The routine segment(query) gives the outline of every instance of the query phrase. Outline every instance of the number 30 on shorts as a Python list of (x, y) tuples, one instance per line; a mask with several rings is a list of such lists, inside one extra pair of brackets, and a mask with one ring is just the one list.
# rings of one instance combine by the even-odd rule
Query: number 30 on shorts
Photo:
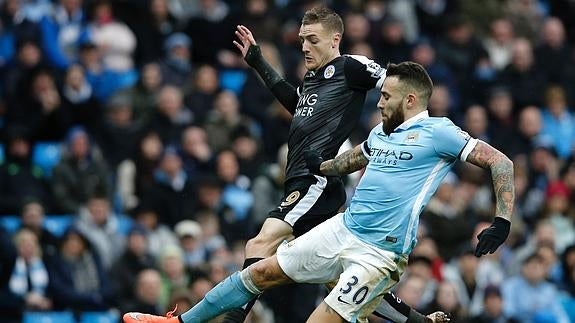
[[(359, 304), (363, 302), (365, 299), (369, 291), (369, 289), (367, 286), (363, 286), (357, 289), (356, 289), (354, 293), (353, 292), (352, 300), (355, 304)], [(351, 293), (354, 289), (354, 286), (358, 284), (358, 279), (356, 276), (352, 276), (350, 282), (349, 280), (346, 284), (346, 288), (340, 288), (339, 290), (342, 294), (346, 295)], [(337, 299), (341, 301), (342, 301), (341, 296)]]

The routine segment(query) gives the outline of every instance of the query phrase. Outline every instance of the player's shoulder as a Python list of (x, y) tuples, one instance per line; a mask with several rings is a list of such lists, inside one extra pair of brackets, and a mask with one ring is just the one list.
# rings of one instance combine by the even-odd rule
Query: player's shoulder
[(343, 54), (342, 57), (343, 57), (347, 60), (354, 61), (356, 61), (362, 64), (367, 65), (374, 61), (374, 60), (363, 55), (349, 54)]
[(423, 119), (423, 123), (427, 125), (427, 126), (438, 127), (456, 127), (452, 120), (446, 117), (435, 117), (431, 116), (428, 118)]

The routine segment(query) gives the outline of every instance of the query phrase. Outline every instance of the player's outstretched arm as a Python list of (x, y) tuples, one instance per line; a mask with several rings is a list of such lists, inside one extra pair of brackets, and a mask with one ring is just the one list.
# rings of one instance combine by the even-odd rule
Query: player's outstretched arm
[(495, 192), (496, 202), (495, 218), (491, 226), (481, 232), (478, 236), (479, 242), (476, 248), (475, 255), (479, 257), (488, 253), (492, 253), (505, 241), (508, 236), (515, 198), (514, 185), (513, 163), (507, 156), (488, 144), (479, 140), (477, 144), (467, 157), (466, 161), (483, 168), (490, 169)]
[(311, 150), (306, 152), (306, 163), (308, 168), (313, 174), (330, 175), (339, 175), (350, 174), (363, 168), (368, 164), (368, 160), (365, 156), (361, 148), (361, 144), (355, 147), (330, 160), (324, 161), (320, 154), (316, 151)]
[(250, 30), (246, 27), (242, 25), (238, 25), (235, 34), (239, 41), (234, 40), (233, 43), (238, 48), (245, 60), (260, 76), (266, 85), (282, 105), (293, 114), (296, 108), (298, 100), (297, 90), (272, 68), (262, 55), (260, 48), (257, 44)]

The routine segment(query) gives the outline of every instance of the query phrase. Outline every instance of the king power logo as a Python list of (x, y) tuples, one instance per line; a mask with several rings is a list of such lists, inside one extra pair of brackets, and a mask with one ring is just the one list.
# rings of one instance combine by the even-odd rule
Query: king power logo
[(309, 93), (311, 94), (307, 94), (300, 96), (298, 102), (294, 117), (311, 117), (313, 113), (314, 108), (312, 107), (317, 103), (318, 99), (318, 94), (314, 93)]

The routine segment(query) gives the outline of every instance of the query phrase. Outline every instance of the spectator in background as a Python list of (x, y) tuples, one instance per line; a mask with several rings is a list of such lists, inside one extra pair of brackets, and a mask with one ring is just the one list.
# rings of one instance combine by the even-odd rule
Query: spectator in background
[(178, 32), (167, 37), (163, 45), (164, 51), (163, 59), (159, 62), (162, 78), (163, 85), (171, 85), (181, 88), (187, 83), (193, 71), (192, 69), (191, 56), (192, 41), (186, 34)]
[(178, 143), (180, 141), (182, 132), (185, 128), (190, 125), (194, 117), (191, 111), (184, 105), (182, 92), (178, 87), (167, 85), (160, 90), (158, 97), (158, 105), (151, 122), (150, 129), (158, 134), (165, 145)]
[(76, 228), (84, 235), (99, 256), (101, 260), (104, 270), (109, 271), (113, 264), (120, 256), (125, 244), (124, 237), (119, 230), (119, 227), (117, 215), (112, 212), (110, 202), (106, 196), (101, 196), (95, 195), (90, 197), (84, 206), (82, 206), (78, 213), (78, 218), (75, 224)]
[(512, 138), (516, 138), (516, 127), (513, 115), (513, 99), (511, 94), (507, 88), (496, 87), (491, 89), (490, 88), (488, 99), (486, 103), (489, 115), (489, 132), (491, 140), (490, 143), (498, 149), (508, 155), (513, 151), (514, 141)]
[(116, 173), (119, 164), (135, 155), (137, 148), (138, 141), (140, 140), (143, 125), (134, 119), (132, 103), (127, 95), (120, 93), (111, 97), (107, 104), (105, 114), (105, 119), (103, 124), (96, 136), (99, 145), (113, 173)]
[(518, 38), (513, 42), (511, 63), (501, 71), (498, 83), (504, 86), (508, 86), (512, 94), (513, 100), (516, 109), (531, 105), (538, 105), (541, 103), (543, 88), (545, 81), (544, 75), (539, 73), (535, 64), (533, 49), (531, 43), (526, 38)]
[(56, 141), (61, 140), (64, 136), (66, 131), (70, 125), (70, 120), (68, 112), (62, 106), (62, 102), (60, 94), (56, 86), (55, 78), (51, 71), (42, 69), (36, 71), (32, 76), (28, 85), (26, 96), (20, 99), (21, 101), (9, 106), (6, 116), (6, 123), (22, 125), (30, 131), (31, 135), (34, 140), (49, 141)]
[(530, 106), (525, 107), (519, 112), (518, 123), (518, 133), (514, 140), (513, 148), (512, 159), (519, 155), (524, 156), (529, 156), (535, 146), (536, 141), (541, 133), (542, 125), (542, 120), (541, 111), (535, 106), (530, 105)]
[(142, 200), (151, 205), (155, 209), (159, 216), (159, 221), (171, 227), (181, 220), (189, 218), (193, 215), (194, 205), (196, 202), (194, 198), (194, 184), (186, 174), (183, 168), (182, 160), (175, 147), (169, 146), (164, 149), (158, 168), (154, 172), (154, 180), (152, 185), (148, 191), (144, 195)]
[(62, 107), (70, 114), (71, 124), (83, 126), (92, 136), (96, 135), (102, 125), (103, 115), (103, 110), (101, 105), (96, 98), (91, 84), (87, 81), (84, 68), (80, 65), (74, 64), (67, 69), (64, 82), (62, 89)]
[(54, 3), (54, 8), (50, 15), (44, 17), (39, 24), (41, 33), (42, 45), (43, 50), (49, 63), (54, 67), (61, 70), (65, 70), (74, 62), (78, 59), (78, 41), (82, 30), (85, 26), (85, 13), (83, 9), (83, 0), (59, 0)]
[[(232, 55), (234, 58), (236, 55), (232, 53), (233, 48), (232, 43), (234, 36), (233, 31), (236, 24), (233, 16), (227, 3), (221, 0), (208, 0), (204, 1), (200, 1), (197, 13), (189, 19), (185, 30), (186, 34), (198, 44), (203, 44), (200, 46), (194, 46), (192, 53), (194, 63), (207, 63), (211, 64), (222, 63), (222, 57)], [(213, 35), (219, 35), (215, 38)]]
[(150, 313), (154, 313), (158, 315), (165, 312), (165, 308), (160, 304), (161, 290), (162, 285), (160, 273), (156, 270), (151, 268), (140, 270), (134, 277), (135, 283), (129, 293), (135, 295), (129, 299), (124, 300), (120, 305), (121, 311), (149, 311)]
[(179, 240), (179, 246), (182, 248), (185, 267), (189, 270), (201, 268), (209, 258), (208, 250), (205, 244), (201, 227), (198, 222), (191, 220), (182, 220), (175, 225), (174, 230)]
[(553, 225), (555, 233), (555, 243), (554, 248), (558, 253), (562, 253), (564, 249), (575, 241), (575, 226), (572, 218), (568, 215), (570, 200), (571, 202), (571, 193), (568, 187), (561, 181), (551, 181), (548, 185), (545, 191), (545, 202), (541, 213), (538, 218), (541, 220), (548, 220)]
[(487, 111), (483, 105), (474, 104), (467, 108), (464, 115), (463, 126), (462, 128), (474, 137), (489, 143), (491, 143), (490, 136), (488, 132), (489, 123), (487, 115)]
[(405, 275), (397, 285), (395, 293), (397, 296), (399, 298), (408, 305), (415, 309), (422, 309), (421, 305), (426, 283), (425, 279), (419, 276), (415, 275)]
[(510, 278), (505, 281), (502, 286), (504, 313), (511, 317), (516, 317), (523, 322), (527, 322), (535, 320), (539, 317), (548, 316), (553, 322), (562, 323), (568, 323), (569, 319), (558, 301), (559, 297), (557, 288), (552, 284), (545, 281), (546, 273), (543, 260), (539, 255), (533, 254), (525, 259), (522, 265), (521, 274)]
[(219, 84), (219, 78), (218, 71), (211, 65), (200, 65), (195, 72), (192, 79), (191, 87), (186, 95), (184, 99), (185, 105), (190, 108), (193, 113), (196, 123), (203, 125), (206, 120), (206, 118), (211, 112), (216, 96), (220, 89)]
[(205, 124), (205, 128), (208, 135), (208, 141), (211, 147), (216, 151), (220, 151), (229, 147), (232, 140), (232, 133), (240, 127), (243, 127), (251, 131), (255, 126), (253, 121), (240, 113), (238, 97), (232, 91), (223, 91), (218, 93), (215, 99), (213, 109), (208, 116)]
[(28, 95), (29, 84), (32, 78), (38, 69), (45, 68), (44, 56), (37, 42), (28, 40), (22, 40), (15, 44), (16, 50), (15, 58), (5, 63), (10, 63), (2, 69), (4, 75), (0, 77), (0, 83), (2, 86), (2, 93), (6, 98), (9, 105), (16, 105), (21, 104), (20, 100)]
[(110, 271), (110, 276), (114, 282), (114, 287), (116, 290), (116, 294), (120, 304), (130, 302), (135, 296), (138, 300), (142, 295), (137, 295), (137, 277), (143, 271), (149, 269), (154, 269), (156, 266), (156, 259), (148, 250), (147, 234), (146, 229), (138, 224), (132, 227), (127, 235), (126, 246), (121, 256), (114, 263)]
[(158, 102), (158, 95), (161, 89), (162, 77), (159, 64), (155, 63), (147, 63), (141, 67), (141, 74), (137, 83), (132, 88), (124, 90), (124, 94), (130, 98), (133, 107), (134, 119), (138, 123), (144, 125), (148, 125), (151, 121), (155, 108)]
[(513, 25), (509, 19), (505, 18), (499, 18), (494, 20), (490, 23), (489, 34), (485, 39), (483, 43), (488, 54), (490, 62), (495, 69), (499, 71), (506, 67), (511, 62), (513, 42), (515, 37)]
[(566, 84), (565, 66), (569, 63), (572, 52), (572, 47), (567, 41), (565, 33), (565, 29), (562, 21), (555, 17), (548, 17), (543, 23), (541, 35), (541, 42), (534, 50), (538, 72), (542, 73), (547, 81), (563, 85)]
[(25, 202), (31, 199), (35, 199), (51, 208), (54, 202), (50, 189), (49, 184), (44, 176), (42, 169), (32, 163), (32, 144), (30, 140), (28, 131), (24, 128), (16, 126), (11, 126), (7, 131), (7, 137), (5, 143), (6, 154), (4, 163), (0, 167), (0, 214), (18, 214)]
[(134, 28), (137, 40), (136, 59), (139, 64), (157, 61), (163, 56), (164, 52), (163, 50), (166, 38), (175, 32), (179, 30), (179, 25), (175, 16), (169, 11), (169, 7), (172, 0), (152, 0), (147, 2), (145, 18), (140, 21)]
[(518, 319), (511, 318), (503, 313), (503, 301), (502, 297), (501, 292), (498, 286), (494, 285), (490, 285), (485, 288), (483, 300), (483, 311), (479, 314), (471, 318), (469, 322), (472, 323), (489, 323), (493, 322), (502, 323), (519, 323)]
[(61, 160), (54, 168), (52, 182), (52, 189), (60, 211), (69, 214), (74, 214), (79, 211), (80, 206), (86, 203), (90, 197), (97, 193), (104, 196), (112, 196), (111, 175), (105, 162), (100, 154), (98, 149), (91, 142), (86, 131), (83, 127), (73, 127), (68, 133), (66, 141), (66, 146), (64, 154)]
[(240, 173), (238, 160), (236, 155), (231, 150), (224, 150), (218, 154), (216, 161), (216, 171), (218, 178), (223, 184), (222, 195), (219, 214), (222, 233), (230, 245), (237, 240), (246, 240), (251, 236), (253, 228), (253, 224), (250, 217), (250, 211), (253, 204), (254, 198), (250, 191), (251, 182), (248, 177)]
[(215, 155), (214, 153), (208, 144), (206, 131), (202, 127), (196, 126), (189, 126), (183, 131), (181, 145), (181, 155), (183, 163), (183, 167), (191, 180), (195, 181), (203, 174), (215, 171), (214, 170), (214, 163)]
[(368, 37), (370, 34), (370, 25), (368, 20), (365, 15), (361, 14), (360, 12), (356, 12), (350, 11), (342, 17), (344, 21), (345, 31), (344, 35), (343, 35), (341, 47), (343, 52), (349, 52), (349, 49), (355, 45), (367, 41)]
[(503, 272), (492, 271), (491, 273), (482, 277), (480, 276), (479, 265), (480, 260), (473, 255), (473, 249), (470, 248), (461, 252), (458, 258), (449, 265), (445, 266), (443, 272), (445, 281), (451, 282), (457, 291), (458, 303), (467, 310), (468, 314), (472, 316), (481, 313), (483, 309), (484, 291), (488, 285), (498, 285), (502, 283), (504, 279)]
[[(459, 85), (459, 89), (460, 93), (463, 98), (469, 97), (472, 92), (468, 78), (473, 72), (480, 58), (486, 57), (486, 52), (481, 43), (476, 37), (472, 26), (468, 20), (460, 15), (453, 15), (447, 18), (445, 37), (437, 41), (437, 53), (438, 59), (445, 63), (451, 70), (456, 81)], [(466, 105), (469, 102), (461, 102)]]
[(567, 99), (563, 87), (551, 85), (545, 90), (545, 108), (542, 113), (542, 117), (543, 125), (542, 134), (549, 138), (560, 159), (567, 159), (572, 156), (575, 149), (575, 117), (567, 105)]
[(237, 158), (239, 165), (240, 173), (246, 175), (251, 181), (262, 172), (262, 166), (265, 162), (260, 147), (260, 140), (247, 129), (243, 127), (240, 127), (231, 134), (232, 144), (231, 148)]
[(459, 296), (458, 291), (453, 283), (448, 281), (442, 281), (438, 286), (434, 298), (425, 311), (427, 313), (431, 313), (437, 311), (442, 311), (449, 314), (450, 320), (454, 322), (465, 322), (468, 318), (467, 310), (459, 301)]
[(280, 34), (280, 21), (273, 15), (277, 14), (273, 10), (273, 4), (266, 0), (246, 0), (242, 8), (239, 24), (244, 25), (254, 32), (255, 37), (263, 41), (272, 42), (276, 40)]
[(133, 212), (135, 221), (137, 225), (146, 230), (147, 250), (155, 259), (159, 257), (163, 248), (170, 245), (178, 246), (178, 239), (174, 232), (167, 226), (158, 220), (158, 213), (144, 202), (137, 207)]
[(191, 277), (187, 271), (184, 262), (183, 253), (179, 246), (170, 245), (164, 247), (159, 258), (159, 264), (161, 276), (161, 283), (159, 301), (158, 301), (160, 308), (166, 309), (170, 298), (170, 296), (173, 292), (187, 287), (191, 280)]
[(42, 254), (44, 257), (53, 255), (57, 252), (60, 241), (53, 233), (44, 227), (44, 221), (45, 217), (43, 205), (39, 202), (34, 200), (25, 203), (24, 204), (20, 213), (22, 224), (21, 228), (29, 230), (35, 234), (42, 249)]
[(52, 297), (55, 310), (69, 309), (79, 311), (101, 311), (109, 309), (114, 301), (113, 288), (110, 281), (101, 264), (99, 257), (92, 249), (88, 240), (77, 228), (71, 227), (64, 234), (58, 254), (46, 262), (49, 274), (49, 292)]
[(9, 282), (7, 288), (0, 288), (0, 309), (3, 314), (3, 320), (10, 322), (21, 322), (23, 311), (47, 311), (52, 309), (52, 301), (48, 293), (49, 275), (45, 264), (42, 258), (41, 250), (38, 239), (34, 233), (27, 229), (22, 229), (15, 234), (14, 241), (17, 254)]
[(448, 87), (444, 84), (434, 84), (432, 95), (429, 101), (428, 106), (430, 116), (439, 117), (443, 117), (454, 116), (457, 114), (456, 107), (453, 106), (452, 98)]
[(160, 163), (164, 146), (158, 134), (154, 131), (150, 131), (143, 135), (139, 143), (134, 162), (135, 166), (133, 171), (131, 173), (132, 180), (135, 186), (134, 194), (137, 196), (138, 200), (154, 185), (154, 174)]
[(381, 37), (375, 44), (377, 61), (382, 62), (393, 62), (398, 63), (409, 59), (412, 45), (407, 42), (404, 26), (400, 20), (392, 16), (386, 18), (382, 21), (381, 32)]
[(81, 37), (86, 41), (93, 43), (98, 49), (101, 55), (103, 67), (113, 72), (117, 79), (118, 87), (123, 88), (132, 86), (137, 81), (137, 75), (132, 57), (136, 46), (136, 40), (135, 36), (128, 26), (124, 23), (115, 19), (110, 0), (96, 0), (91, 3), (90, 19)]

